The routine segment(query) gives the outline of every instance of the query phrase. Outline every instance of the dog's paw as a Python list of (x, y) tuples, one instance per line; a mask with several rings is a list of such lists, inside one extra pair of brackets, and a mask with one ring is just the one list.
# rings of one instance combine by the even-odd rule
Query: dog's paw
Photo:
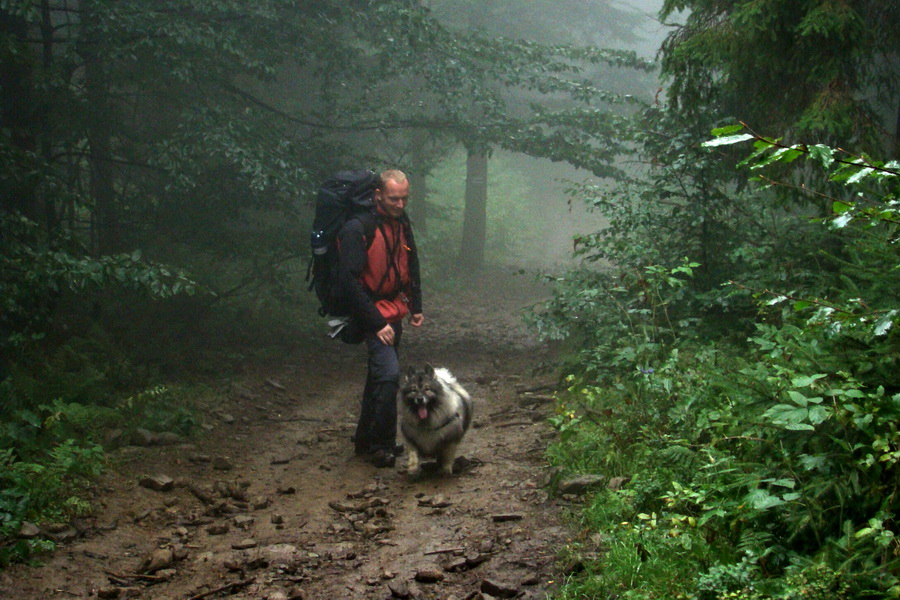
[(421, 467), (415, 467), (417, 468), (407, 469), (407, 476), (410, 481), (418, 481), (422, 479), (423, 475), (423, 471)]

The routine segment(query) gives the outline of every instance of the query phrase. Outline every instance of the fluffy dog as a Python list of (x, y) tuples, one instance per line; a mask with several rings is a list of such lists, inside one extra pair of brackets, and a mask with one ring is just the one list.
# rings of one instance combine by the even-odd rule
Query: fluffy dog
[(458, 446), (471, 424), (473, 413), (472, 401), (469, 395), (446, 368), (435, 369), (429, 363), (423, 368), (410, 367), (403, 381), (400, 392), (400, 420), (401, 432), (408, 447), (408, 475), (415, 479), (421, 474), (420, 457), (438, 459), (442, 473), (451, 474)]

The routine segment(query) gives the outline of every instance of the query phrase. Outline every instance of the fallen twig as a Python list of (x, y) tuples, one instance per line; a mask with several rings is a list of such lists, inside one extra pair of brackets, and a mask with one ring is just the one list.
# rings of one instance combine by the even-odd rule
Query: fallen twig
[(445, 554), (452, 553), (461, 552), (465, 549), (461, 547), (456, 547), (454, 548), (450, 548), (440, 549), (424, 552), (424, 555), (428, 556), (429, 555)]
[(244, 580), (230, 583), (220, 587), (190, 597), (188, 600), (200, 600), (219, 593), (226, 592), (230, 592), (247, 586), (255, 581), (255, 577)]
[(109, 576), (120, 580), (135, 579), (154, 582), (165, 581), (168, 577), (151, 575), (132, 573), (119, 574), (108, 570), (103, 571)]
[(511, 422), (503, 423), (493, 425), (494, 427), (499, 428), (512, 427), (522, 425), (535, 425), (535, 422), (531, 421), (515, 421)]

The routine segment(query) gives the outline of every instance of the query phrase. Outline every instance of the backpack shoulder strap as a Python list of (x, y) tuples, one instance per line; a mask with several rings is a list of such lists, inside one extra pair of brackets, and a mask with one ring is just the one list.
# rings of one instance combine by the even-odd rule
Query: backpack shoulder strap
[(380, 220), (374, 212), (366, 211), (355, 215), (351, 218), (359, 220), (362, 225), (367, 248), (371, 247), (374, 240), (376, 230), (377, 230)]

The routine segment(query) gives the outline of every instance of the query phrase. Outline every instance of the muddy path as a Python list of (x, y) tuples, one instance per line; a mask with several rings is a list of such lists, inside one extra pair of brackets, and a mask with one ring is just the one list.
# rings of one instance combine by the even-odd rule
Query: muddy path
[(126, 447), (114, 453), (114, 466), (98, 485), (95, 515), (66, 529), (70, 537), (39, 566), (15, 566), (0, 573), (0, 599), (138, 598), (381, 599), (391, 598), (456, 599), (503, 597), (544, 598), (558, 580), (556, 557), (567, 533), (560, 520), (561, 509), (540, 485), (547, 472), (542, 455), (553, 433), (544, 420), (552, 409), (546, 390), (554, 375), (533, 373), (536, 366), (552, 358), (552, 350), (533, 339), (520, 321), (520, 309), (530, 302), (525, 284), (516, 280), (493, 279), (450, 301), (433, 294), (426, 306), (427, 323), (421, 330), (406, 329), (400, 358), (405, 365), (427, 361), (451, 369), (476, 402), (474, 426), (461, 447), (457, 474), (448, 478), (431, 472), (415, 483), (405, 476), (405, 454), (392, 469), (377, 469), (354, 454), (351, 440), (364, 373), (364, 349), (324, 339), (314, 347), (221, 385), (220, 401), (203, 416), (207, 433), (189, 444)]

